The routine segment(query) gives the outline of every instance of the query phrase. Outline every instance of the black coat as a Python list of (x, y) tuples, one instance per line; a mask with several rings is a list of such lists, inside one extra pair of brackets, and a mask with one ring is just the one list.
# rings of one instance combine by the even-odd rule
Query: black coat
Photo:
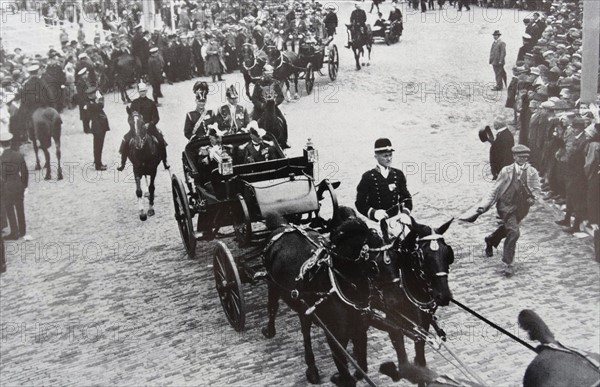
[(499, 132), (497, 136), (491, 145), (490, 150), (490, 164), (493, 180), (496, 180), (498, 175), (502, 168), (513, 163), (514, 161), (511, 148), (515, 145), (513, 135), (508, 128)]
[(196, 135), (200, 137), (204, 136), (208, 133), (207, 127), (216, 121), (216, 115), (210, 110), (206, 111), (204, 115), (203, 121), (199, 123), (198, 122), (202, 115), (198, 111), (194, 110), (187, 113), (185, 122), (184, 127), (184, 134), (187, 139), (189, 139), (193, 136)]
[(24, 192), (28, 185), (28, 169), (23, 155), (19, 152), (12, 149), (6, 149), (0, 156), (0, 184), (3, 201), (12, 202), (18, 200), (22, 200)]
[(90, 126), (92, 134), (100, 134), (110, 130), (108, 120), (106, 114), (103, 109), (104, 105), (103, 96), (98, 99), (90, 99), (86, 105), (91, 124)]
[(335, 12), (329, 12), (325, 17), (323, 21), (325, 28), (330, 35), (331, 35), (335, 32), (338, 25), (338, 20), (337, 16)]
[(159, 54), (151, 55), (148, 61), (148, 82), (152, 85), (158, 85), (162, 83), (163, 79), (162, 75), (164, 68), (164, 61)]
[(365, 24), (367, 19), (366, 13), (364, 10), (360, 9), (356, 9), (352, 11), (350, 18), (350, 22), (351, 24), (356, 23), (360, 25)]
[(160, 119), (156, 103), (147, 97), (140, 97), (132, 101), (130, 108), (131, 112), (135, 111), (141, 114), (144, 121), (144, 123), (155, 125), (159, 122)]
[(412, 201), (411, 196), (408, 190), (405, 176), (401, 170), (391, 167), (387, 178), (383, 177), (377, 168), (373, 168), (363, 174), (360, 182), (357, 187), (357, 193), (355, 205), (359, 212), (373, 221), (374, 210), (382, 209), (387, 210), (398, 204), (400, 201), (404, 201), (404, 206), (412, 211)]

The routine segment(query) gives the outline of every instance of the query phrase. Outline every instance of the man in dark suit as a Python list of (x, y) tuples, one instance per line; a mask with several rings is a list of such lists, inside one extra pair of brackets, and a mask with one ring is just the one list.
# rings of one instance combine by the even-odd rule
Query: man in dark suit
[(202, 56), (202, 44), (201, 37), (199, 32), (195, 33), (191, 48), (192, 52), (192, 56), (195, 70), (194, 72), (196, 76), (204, 76), (204, 60)]
[(326, 36), (329, 37), (333, 38), (333, 36), (336, 32), (336, 31), (338, 24), (338, 20), (337, 16), (335, 12), (335, 8), (332, 4), (326, 7), (328, 11), (323, 21), (323, 23), (325, 27)]
[(364, 173), (357, 187), (357, 193), (355, 205), (359, 212), (371, 220), (379, 222), (381, 220), (396, 215), (401, 205), (409, 211), (412, 210), (412, 199), (410, 193), (407, 188), (406, 178), (402, 171), (391, 167), (393, 154), (394, 150), (390, 140), (386, 138), (380, 138), (375, 141), (374, 150), (377, 163), (376, 167)]
[(152, 86), (153, 98), (156, 104), (158, 105), (158, 98), (163, 97), (161, 90), (161, 86), (163, 79), (162, 75), (164, 68), (164, 60), (160, 55), (157, 47), (153, 47), (153, 48), (149, 50), (151, 55), (148, 61), (148, 80), (151, 86)]
[(499, 173), (504, 167), (513, 163), (514, 161), (511, 149), (514, 145), (514, 137), (508, 128), (504, 119), (500, 117), (497, 117), (494, 122), (494, 128), (496, 131), (496, 137), (492, 132), (489, 126), (487, 126), (479, 132), (479, 137), (482, 142), (490, 142), (490, 166), (493, 180), (496, 180)]
[(16, 141), (11, 143), (13, 135), (8, 132), (2, 131), (0, 134), (0, 148), (2, 152), (0, 156), (0, 177), (1, 197), (0, 209), (2, 213), (1, 219), (8, 218), (8, 223), (10, 227), (10, 234), (3, 238), (6, 240), (16, 240), (20, 237), (26, 237), (26, 226), (24, 206), (24, 194), (28, 184), (28, 170), (23, 156), (18, 150), (18, 146)]
[(88, 113), (90, 121), (90, 127), (93, 138), (93, 149), (95, 169), (99, 171), (103, 171), (107, 169), (106, 165), (102, 163), (102, 154), (106, 132), (110, 130), (107, 116), (103, 109), (104, 107), (104, 99), (95, 86), (91, 86), (86, 91), (87, 101), (84, 108)]
[[(160, 119), (156, 103), (147, 97), (147, 85), (142, 82), (138, 85), (138, 92), (140, 96), (136, 99), (132, 101), (130, 108), (130, 112), (137, 112), (141, 114), (144, 122), (147, 127), (148, 134), (154, 136), (158, 142), (158, 146), (165, 169), (169, 169), (169, 166), (167, 162), (167, 155), (166, 148), (167, 144), (162, 134), (156, 126)], [(129, 142), (134, 135), (131, 130), (124, 136), (120, 149), (121, 157), (121, 168), (124, 168), (128, 155), (127, 151)]]
[(226, 96), (228, 103), (220, 107), (218, 111), (217, 120), (220, 130), (230, 134), (237, 133), (248, 125), (249, 121), (249, 115), (247, 109), (243, 106), (238, 104), (239, 96), (233, 84), (226, 90)]
[(494, 41), (491, 47), (490, 53), (489, 62), (492, 66), (495, 74), (496, 86), (491, 90), (498, 91), (503, 89), (503, 83), (507, 84), (507, 75), (504, 69), (505, 60), (506, 52), (506, 44), (500, 39), (501, 33), (497, 30), (493, 32)]
[(39, 65), (35, 64), (28, 67), (27, 70), (31, 77), (24, 83), (20, 92), (21, 102), (21, 108), (28, 123), (27, 126), (29, 125), (32, 116), (35, 110), (41, 107), (54, 107), (55, 105), (56, 99), (54, 91), (38, 74), (39, 70)]

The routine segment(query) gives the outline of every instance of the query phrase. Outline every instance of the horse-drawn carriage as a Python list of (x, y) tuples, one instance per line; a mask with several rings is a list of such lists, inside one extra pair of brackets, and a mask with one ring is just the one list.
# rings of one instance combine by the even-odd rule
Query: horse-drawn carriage
[[(232, 236), (240, 247), (245, 248), (245, 253), (235, 258), (224, 242), (218, 241), (214, 254), (214, 272), (217, 290), (226, 315), (232, 326), (239, 331), (244, 329), (245, 315), (242, 283), (254, 283), (254, 273), (261, 267), (261, 263), (255, 262), (261, 255), (263, 242), (269, 234), (263, 223), (271, 213), (283, 215), (288, 222), (298, 225), (306, 224), (325, 233), (337, 210), (337, 200), (334, 190), (337, 185), (326, 180), (317, 183), (313, 176), (316, 151), (309, 145), (300, 157), (286, 157), (275, 139), (270, 139), (280, 158), (247, 164), (236, 164), (235, 148), (250, 141), (250, 134), (243, 133), (223, 136), (222, 145), (233, 147), (233, 158), (223, 157), (216, 170), (206, 171), (207, 167), (198, 161), (199, 150), (211, 144), (208, 138), (193, 138), (187, 145), (182, 155), (184, 175), (184, 181), (173, 175), (172, 188), (176, 219), (187, 254), (194, 258), (197, 241)], [(220, 228), (233, 227), (229, 233), (221, 233)]]
[(299, 48), (298, 59), (297, 66), (305, 70), (299, 76), (305, 80), (305, 85), (307, 94), (311, 94), (314, 84), (315, 77), (314, 72), (316, 71), (320, 72), (324, 65), (327, 65), (329, 77), (332, 81), (336, 80), (339, 67), (339, 54), (337, 46), (333, 43), (327, 51), (328, 44), (319, 44), (314, 37), (309, 36), (303, 40)]
[(388, 45), (393, 44), (398, 42), (403, 30), (403, 25), (401, 20), (396, 20), (392, 22), (385, 21), (383, 26), (375, 26), (372, 30), (372, 35), (373, 39), (382, 39)]

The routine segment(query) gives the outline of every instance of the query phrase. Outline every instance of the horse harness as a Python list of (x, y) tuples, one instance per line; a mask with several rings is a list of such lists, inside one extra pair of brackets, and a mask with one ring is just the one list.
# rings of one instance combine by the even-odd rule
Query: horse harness
[(568, 347), (557, 341), (554, 343), (545, 343), (538, 346), (535, 351), (539, 353), (545, 349), (549, 349), (560, 352), (571, 354), (582, 358), (593, 367), (596, 371), (600, 373), (600, 363), (583, 352), (573, 348)]

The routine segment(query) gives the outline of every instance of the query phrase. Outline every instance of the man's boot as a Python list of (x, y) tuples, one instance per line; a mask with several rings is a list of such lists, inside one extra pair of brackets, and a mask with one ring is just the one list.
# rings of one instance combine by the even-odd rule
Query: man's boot
[(569, 213), (566, 213), (564, 218), (562, 220), (556, 221), (554, 222), (558, 225), (563, 226), (570, 226), (570, 223), (571, 217)]

